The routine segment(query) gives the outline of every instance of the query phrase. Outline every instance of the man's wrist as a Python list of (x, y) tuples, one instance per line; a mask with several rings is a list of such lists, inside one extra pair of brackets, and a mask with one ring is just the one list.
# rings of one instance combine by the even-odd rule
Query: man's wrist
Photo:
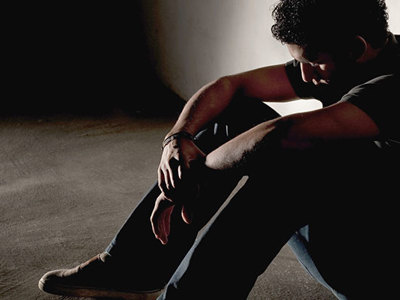
[(180, 139), (183, 138), (188, 139), (192, 141), (194, 140), (194, 139), (193, 135), (185, 131), (179, 131), (179, 132), (172, 134), (165, 138), (162, 144), (162, 150), (172, 141), (176, 139)]

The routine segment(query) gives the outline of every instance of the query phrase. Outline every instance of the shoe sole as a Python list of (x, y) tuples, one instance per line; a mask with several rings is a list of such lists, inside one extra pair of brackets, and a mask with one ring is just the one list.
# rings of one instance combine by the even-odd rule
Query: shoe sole
[(82, 297), (110, 298), (116, 298), (130, 300), (155, 300), (162, 292), (162, 290), (147, 291), (143, 292), (131, 291), (121, 291), (105, 289), (93, 288), (89, 287), (73, 286), (69, 286), (57, 284), (53, 284), (50, 286), (45, 284), (44, 280), (40, 280), (38, 285), (39, 289), (43, 291), (48, 293), (67, 296)]

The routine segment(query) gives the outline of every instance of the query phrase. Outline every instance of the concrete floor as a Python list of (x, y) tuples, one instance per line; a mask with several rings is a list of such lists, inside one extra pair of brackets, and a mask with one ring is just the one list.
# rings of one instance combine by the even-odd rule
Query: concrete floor
[[(0, 229), (0, 298), (5, 300), (34, 299), (73, 299), (45, 294), (37, 288), (38, 279), (47, 271), (62, 267), (71, 267), (86, 260), (104, 249), (149, 186), (155, 181), (160, 152), (160, 142), (172, 124), (172, 117), (157, 118), (133, 117), (120, 112), (95, 116), (73, 115), (14, 117), (2, 117), (0, 121)], [(303, 269), (294, 257), (289, 248), (285, 246), (264, 274), (258, 280), (249, 297), (253, 300), (260, 299), (335, 299), (330, 293), (312, 279)]]

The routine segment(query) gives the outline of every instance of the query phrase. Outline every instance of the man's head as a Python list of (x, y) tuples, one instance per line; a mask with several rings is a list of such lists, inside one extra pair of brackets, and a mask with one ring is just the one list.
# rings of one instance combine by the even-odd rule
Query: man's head
[[(384, 0), (280, 0), (273, 10), (273, 16), (275, 23), (271, 29), (274, 37), (288, 46), (291, 55), (302, 63), (303, 79), (307, 81), (312, 81), (316, 84), (329, 82), (338, 67), (354, 63), (364, 58), (367, 51), (370, 57), (372, 52), (377, 51), (385, 45), (388, 35), (388, 18), (386, 5)], [(317, 72), (315, 76), (308, 72), (317, 67)]]

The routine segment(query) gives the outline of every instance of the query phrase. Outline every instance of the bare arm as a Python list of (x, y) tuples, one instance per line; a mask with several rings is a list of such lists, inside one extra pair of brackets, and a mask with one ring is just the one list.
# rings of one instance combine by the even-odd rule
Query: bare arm
[[(297, 99), (286, 73), (284, 64), (257, 69), (234, 75), (224, 77), (203, 87), (196, 93), (191, 98), (186, 104), (177, 121), (167, 136), (174, 134), (181, 131), (185, 131), (193, 135), (215, 118), (226, 109), (235, 95), (241, 95), (249, 97), (271, 101), (284, 101)], [(194, 162), (204, 159), (204, 154), (196, 147), (192, 141), (185, 139), (177, 139), (169, 143), (163, 153), (158, 172), (158, 181), (161, 189), (167, 196), (174, 191), (179, 181), (181, 181), (184, 173), (189, 171)]]
[(371, 139), (376, 138), (379, 134), (379, 130), (376, 124), (367, 114), (357, 107), (350, 103), (346, 102), (341, 102), (325, 108), (309, 112), (290, 115), (263, 123), (238, 136), (207, 155), (205, 163), (208, 168), (215, 170), (229, 170), (238, 166), (246, 163), (248, 159), (256, 159), (269, 154), (268, 149), (302, 149), (311, 148), (320, 143), (360, 139)]
[[(193, 135), (215, 118), (226, 109), (235, 95), (240, 95), (271, 101), (285, 101), (297, 98), (287, 77), (284, 64), (263, 68), (235, 75), (224, 77), (203, 87), (188, 101), (175, 124), (167, 136), (174, 134), (181, 131), (185, 131)], [(189, 198), (187, 190), (196, 190), (196, 186), (189, 187), (194, 183), (191, 177), (193, 162), (203, 161), (205, 154), (201, 152), (191, 140), (183, 138), (173, 140), (164, 148), (158, 172), (158, 182), (163, 193), (158, 197), (151, 217), (151, 221), (154, 234), (163, 244), (167, 243), (170, 229), (170, 217), (176, 203), (180, 201), (182, 190), (184, 195)], [(183, 205), (181, 213), (184, 221), (189, 223), (191, 218), (190, 210), (187, 205)], [(193, 197), (193, 192), (189, 192)]]
[(192, 96), (185, 106), (176, 123), (168, 135), (181, 131), (185, 131), (194, 134), (210, 121), (220, 114), (228, 106), (234, 95), (239, 94), (253, 98), (260, 99), (267, 101), (286, 101), (293, 100), (298, 98), (293, 89), (286, 74), (285, 65), (278, 65), (265, 67), (234, 75), (227, 76), (219, 79), (203, 87), (196, 93)]

